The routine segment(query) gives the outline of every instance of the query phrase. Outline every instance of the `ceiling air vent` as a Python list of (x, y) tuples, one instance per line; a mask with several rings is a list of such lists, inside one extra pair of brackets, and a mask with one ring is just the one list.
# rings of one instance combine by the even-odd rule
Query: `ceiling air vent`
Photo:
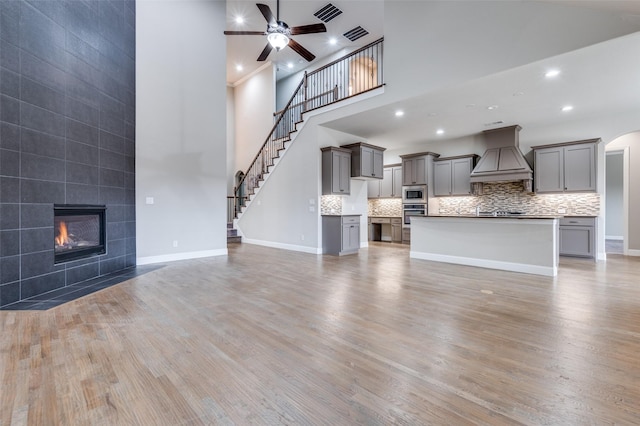
[(351, 41), (356, 41), (356, 40), (369, 34), (369, 32), (360, 26), (357, 27), (344, 33), (343, 35)]
[(326, 23), (330, 21), (342, 13), (342, 11), (330, 3), (329, 3), (313, 14), (319, 19)]

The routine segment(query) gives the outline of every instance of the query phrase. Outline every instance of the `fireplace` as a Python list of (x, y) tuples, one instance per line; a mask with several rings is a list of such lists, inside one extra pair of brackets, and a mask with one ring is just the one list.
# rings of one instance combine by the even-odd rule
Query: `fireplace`
[(54, 205), (54, 260), (56, 264), (98, 255), (106, 254), (106, 231), (105, 220), (106, 206), (86, 205)]

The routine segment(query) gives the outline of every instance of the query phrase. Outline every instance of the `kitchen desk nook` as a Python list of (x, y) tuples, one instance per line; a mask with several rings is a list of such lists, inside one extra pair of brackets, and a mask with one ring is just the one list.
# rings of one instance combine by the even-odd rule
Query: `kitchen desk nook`
[(559, 256), (559, 218), (551, 216), (522, 216), (509, 217), (455, 216), (428, 216), (411, 218), (411, 242), (410, 257), (419, 259), (550, 276), (557, 276)]

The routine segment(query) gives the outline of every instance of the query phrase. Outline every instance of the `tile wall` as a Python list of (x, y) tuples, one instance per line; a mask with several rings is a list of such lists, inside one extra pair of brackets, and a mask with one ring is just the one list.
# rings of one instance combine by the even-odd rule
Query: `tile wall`
[[(114, 1), (30, 1), (0, 1), (0, 306), (135, 265), (135, 4), (134, 0)], [(107, 208), (107, 255), (53, 266), (53, 204), (105, 204)]]
[(342, 215), (342, 196), (336, 195), (322, 195), (320, 205), (321, 215)]
[(476, 206), (480, 206), (480, 211), (518, 211), (533, 215), (559, 215), (559, 209), (565, 209), (564, 215), (583, 216), (598, 216), (600, 212), (600, 196), (596, 193), (550, 194), (532, 194), (524, 192), (522, 184), (518, 182), (509, 182), (507, 183), (498, 183), (484, 184), (483, 195), (466, 197), (439, 197), (439, 214), (445, 215), (466, 214), (475, 213)]
[(368, 203), (368, 216), (402, 217), (402, 200), (398, 198), (384, 198), (382, 199), (370, 199)]

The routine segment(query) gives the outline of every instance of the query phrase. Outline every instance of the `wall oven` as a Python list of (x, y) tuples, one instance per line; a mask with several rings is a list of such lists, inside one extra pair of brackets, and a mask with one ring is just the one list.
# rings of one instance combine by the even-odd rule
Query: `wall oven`
[(413, 186), (402, 186), (402, 197), (403, 203), (408, 204), (427, 204), (427, 185), (415, 185)]
[(426, 202), (425, 204), (403, 204), (403, 226), (409, 226), (411, 222), (411, 218), (414, 216), (427, 216), (428, 211)]

